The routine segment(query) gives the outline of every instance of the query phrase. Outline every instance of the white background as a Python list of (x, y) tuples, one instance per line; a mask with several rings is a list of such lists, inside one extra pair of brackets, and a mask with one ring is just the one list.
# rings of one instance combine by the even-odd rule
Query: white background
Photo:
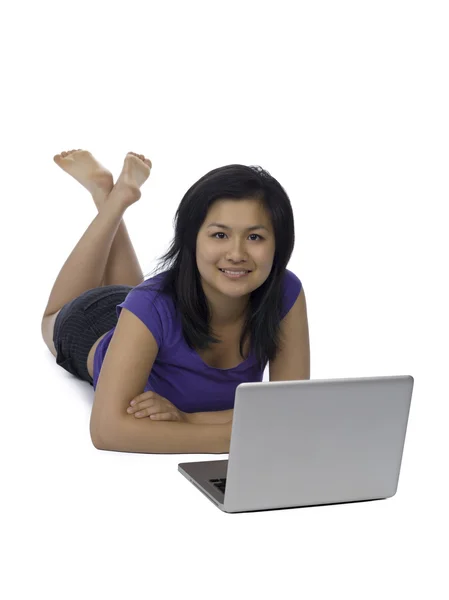
[[(1, 9), (2, 103), (2, 166), (1, 305), (3, 344), (1, 545), (3, 552), (0, 593), (7, 600), (42, 597), (50, 599), (180, 598), (363, 598), (448, 597), (447, 566), (448, 388), (448, 161), (449, 157), (448, 14), (444, 1), (236, 2), (90, 2), (13, 2)], [(208, 170), (231, 163), (261, 164), (285, 187), (295, 211), (296, 247), (288, 267), (302, 280), (307, 299), (311, 346), (311, 379), (412, 374), (415, 381), (398, 491), (393, 498), (377, 502), (238, 514), (222, 513), (176, 470), (179, 462), (222, 459), (228, 455), (158, 455), (97, 451), (90, 441), (89, 424), (94, 388), (58, 367), (41, 336), (41, 318), (58, 271), (97, 212), (89, 193), (54, 164), (53, 155), (74, 148), (86, 148), (118, 177), (127, 151), (145, 154), (154, 163), (151, 176), (142, 189), (142, 199), (127, 210), (125, 221), (144, 273), (148, 273), (172, 240), (174, 212), (187, 189)]]

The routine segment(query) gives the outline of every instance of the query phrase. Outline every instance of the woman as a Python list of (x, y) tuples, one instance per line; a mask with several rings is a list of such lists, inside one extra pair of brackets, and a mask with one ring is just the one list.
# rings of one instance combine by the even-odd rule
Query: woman
[(290, 200), (281, 185), (263, 168), (233, 164), (212, 170), (191, 186), (182, 199), (175, 217), (175, 235), (169, 251), (161, 258), (155, 270), (164, 269), (157, 275), (145, 281), (122, 218), (126, 208), (141, 198), (140, 188), (149, 176), (152, 163), (142, 155), (127, 153), (121, 175), (114, 186), (112, 175), (86, 150), (72, 150), (53, 157), (56, 163), (90, 191), (99, 212), (64, 264), (53, 286), (42, 323), (43, 336), (58, 365), (77, 377), (89, 382), (95, 389), (107, 349), (112, 338), (122, 309), (130, 310), (150, 329), (158, 344), (158, 355), (144, 389), (167, 401), (165, 405), (152, 403), (151, 411), (144, 400), (128, 411), (145, 416), (158, 413), (160, 418), (176, 420), (184, 413), (225, 410), (233, 407), (235, 388), (243, 381), (262, 381), (265, 365), (277, 356), (280, 323), (298, 297), (302, 286), (296, 275), (286, 269), (294, 247), (294, 219)]

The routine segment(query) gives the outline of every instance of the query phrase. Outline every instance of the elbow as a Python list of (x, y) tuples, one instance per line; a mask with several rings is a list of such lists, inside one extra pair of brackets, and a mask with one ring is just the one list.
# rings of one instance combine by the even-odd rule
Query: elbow
[(111, 448), (109, 444), (105, 443), (106, 437), (104, 433), (97, 423), (93, 420), (91, 415), (90, 426), (90, 435), (92, 443), (95, 448), (99, 450), (110, 450)]
[(99, 450), (108, 451), (130, 451), (120, 448), (118, 448), (116, 444), (112, 442), (110, 437), (105, 437), (101, 435), (96, 432), (94, 435), (91, 431), (91, 440), (94, 447)]
[(104, 450), (106, 449), (100, 436), (97, 430), (95, 430), (91, 425), (90, 430), (90, 435), (92, 443), (95, 448), (99, 450)]
[[(107, 413), (100, 414), (92, 412), (90, 422), (90, 435), (93, 446), (99, 450), (117, 451), (121, 450), (128, 451), (126, 442), (122, 447), (121, 443), (124, 433), (124, 425), (125, 421), (122, 418), (118, 419), (113, 415)], [(130, 414), (125, 416), (129, 418)]]
[(96, 449), (100, 450), (109, 451), (134, 452), (133, 444), (129, 442), (129, 436), (125, 426), (128, 421), (120, 420), (118, 424), (116, 422), (107, 424), (103, 423), (101, 427), (97, 424), (91, 422), (90, 429), (90, 434), (92, 443)]
[(97, 440), (91, 437), (91, 440), (94, 447), (98, 450), (105, 450), (105, 449), (101, 443)]

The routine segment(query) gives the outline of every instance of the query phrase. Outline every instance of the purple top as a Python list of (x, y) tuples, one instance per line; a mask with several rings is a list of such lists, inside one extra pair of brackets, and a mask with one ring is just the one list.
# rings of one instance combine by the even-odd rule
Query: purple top
[[(123, 307), (134, 313), (151, 331), (158, 345), (158, 352), (144, 391), (153, 391), (167, 399), (185, 413), (226, 410), (234, 408), (236, 386), (243, 382), (262, 382), (264, 369), (259, 369), (252, 349), (247, 359), (234, 368), (220, 369), (207, 365), (195, 350), (189, 348), (182, 334), (181, 319), (171, 298), (164, 294), (156, 295), (160, 278), (164, 276), (165, 271), (135, 287), (142, 287), (154, 280), (156, 289), (134, 292), (135, 288), (130, 291), (124, 301), (115, 307), (118, 318)], [(295, 302), (302, 288), (301, 282), (295, 274), (287, 269), (284, 280), (284, 301), (281, 319), (287, 314)], [(111, 339), (115, 330), (114, 326), (100, 342), (95, 352), (93, 372), (93, 388), (96, 389), (98, 378), (104, 358)]]

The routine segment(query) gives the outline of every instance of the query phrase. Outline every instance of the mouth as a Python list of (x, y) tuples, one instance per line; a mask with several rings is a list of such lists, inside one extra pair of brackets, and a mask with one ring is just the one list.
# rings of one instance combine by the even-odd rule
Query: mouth
[(224, 269), (218, 269), (227, 277), (233, 279), (239, 279), (245, 277), (251, 273), (253, 271), (241, 271), (243, 272), (237, 271), (238, 272), (226, 271)]

